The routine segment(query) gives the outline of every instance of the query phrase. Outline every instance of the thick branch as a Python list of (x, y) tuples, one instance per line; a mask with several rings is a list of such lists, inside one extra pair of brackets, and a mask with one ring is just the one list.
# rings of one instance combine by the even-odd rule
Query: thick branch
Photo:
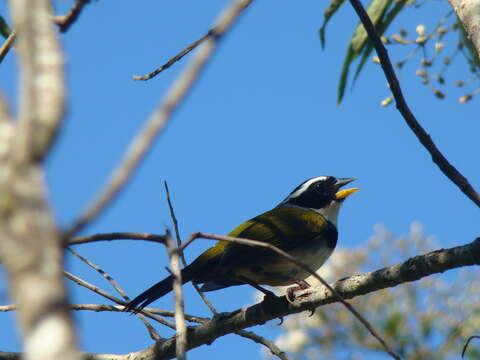
[(50, 0), (11, 0), (12, 16), (18, 36), (16, 44), (20, 61), (21, 85), (19, 118), (13, 126), (4, 120), (1, 125), (3, 142), (0, 157), (0, 235), (0, 254), (7, 271), (11, 297), (19, 306), (19, 322), (23, 337), (26, 360), (75, 360), (81, 358), (76, 348), (76, 341), (62, 273), (63, 261), (63, 246), (48, 205), (45, 191), (44, 174), (39, 163), (48, 150), (62, 119), (64, 103), (63, 98), (64, 87), (63, 82), (62, 58), (57, 38), (50, 22)]
[(480, 1), (476, 0), (449, 0), (449, 1), (462, 24), (466, 32), (468, 37), (472, 42), (476, 48), (477, 54), (480, 58)]
[(32, 160), (37, 161), (43, 159), (50, 147), (61, 124), (65, 108), (65, 90), (63, 74), (63, 60), (57, 35), (54, 31), (51, 21), (50, 6), (50, 1), (43, 0), (32, 2), (28, 0), (17, 0), (12, 2), (12, 11), (14, 16), (15, 30), (20, 34), (17, 45), (21, 68), (21, 92), (19, 118), (19, 132), (14, 144), (14, 154), (17, 162), (22, 163)]
[[(448, 249), (442, 249), (411, 258), (402, 263), (364, 274), (352, 276), (335, 282), (331, 285), (344, 299), (348, 299), (404, 283), (418, 280), (424, 277), (464, 266), (480, 265), (480, 237), (469, 244)], [(296, 300), (290, 304), (284, 297), (278, 298), (278, 302), (264, 302), (226, 314), (222, 314), (199, 326), (191, 327), (188, 333), (188, 349), (211, 343), (216, 339), (224, 335), (253, 326), (261, 324), (272, 319), (303, 311), (326, 304), (337, 302), (338, 298), (323, 286), (316, 286), (296, 293)], [(171, 338), (165, 341), (158, 342), (152, 347), (137, 352), (121, 355), (115, 355), (115, 359), (130, 359), (141, 358), (145, 360), (153, 360), (171, 358), (175, 357), (175, 339)], [(106, 355), (96, 354), (87, 354), (85, 359), (106, 359)], [(0, 360), (16, 358), (17, 354), (7, 353), (0, 353)]]
[[(424, 255), (414, 257), (402, 263), (365, 274), (352, 276), (335, 282), (332, 286), (344, 299), (348, 299), (407, 282), (418, 280), (424, 277), (459, 267), (480, 264), (480, 237), (468, 245), (434, 251)], [(213, 318), (210, 322), (193, 328), (188, 334), (188, 349), (211, 343), (219, 337), (251, 326), (262, 324), (272, 319), (311, 309), (317, 306), (337, 302), (338, 298), (323, 286), (314, 287), (296, 293), (296, 300), (291, 304), (283, 297), (275, 304), (263, 302), (244, 309), (239, 309), (226, 315)], [(149, 360), (165, 358), (171, 358), (175, 356), (175, 341), (173, 337), (163, 342), (158, 343), (142, 352), (145, 360)]]

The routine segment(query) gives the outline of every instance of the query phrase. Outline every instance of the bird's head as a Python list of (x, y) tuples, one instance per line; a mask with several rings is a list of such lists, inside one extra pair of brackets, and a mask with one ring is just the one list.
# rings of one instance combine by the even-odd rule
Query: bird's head
[(337, 178), (330, 176), (322, 176), (313, 178), (307, 180), (295, 188), (279, 206), (296, 206), (313, 210), (319, 213), (332, 223), (336, 225), (338, 213), (340, 206), (347, 197), (359, 190), (359, 188), (350, 188), (341, 190), (341, 188), (355, 180), (354, 178)]

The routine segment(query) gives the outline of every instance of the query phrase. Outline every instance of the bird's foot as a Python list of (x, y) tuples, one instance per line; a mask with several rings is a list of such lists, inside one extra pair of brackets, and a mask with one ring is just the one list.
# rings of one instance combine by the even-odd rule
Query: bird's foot
[(295, 299), (295, 295), (294, 293), (299, 290), (304, 290), (310, 287), (310, 285), (304, 280), (295, 281), (295, 283), (298, 285), (287, 288), (286, 295), (287, 301), (290, 301), (288, 302), (293, 303)]

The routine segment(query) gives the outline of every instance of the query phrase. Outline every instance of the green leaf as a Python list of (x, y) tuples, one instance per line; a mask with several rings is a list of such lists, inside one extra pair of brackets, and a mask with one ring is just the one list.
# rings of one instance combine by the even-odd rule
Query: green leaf
[[(351, 39), (344, 62), (341, 73), (337, 96), (337, 105), (339, 105), (343, 98), (351, 62), (359, 56), (362, 52), (369, 40), (366, 31), (361, 23), (359, 23), (356, 28)], [(367, 10), (367, 13), (375, 27), (381, 21), (385, 13), (392, 3), (392, 0), (372, 0)]]
[(0, 34), (6, 39), (10, 35), (11, 31), (10, 27), (8, 25), (2, 16), (0, 16)]
[(319, 31), (320, 40), (322, 49), (324, 49), (325, 43), (325, 32), (326, 26), (329, 21), (331, 18), (345, 1), (346, 0), (332, 0), (324, 12), (324, 20), (322, 25)]
[(340, 104), (343, 98), (345, 90), (348, 77), (350, 63), (354, 60), (355, 56), (355, 55), (351, 47), (349, 47), (348, 51), (343, 64), (337, 94), (337, 105), (341, 105)]
[[(404, 7), (408, 0), (402, 0), (397, 2), (396, 2), (394, 7), (390, 10), (383, 20), (378, 23), (376, 27), (377, 32), (379, 36), (383, 35), (388, 27)], [(353, 84), (354, 84), (370, 55), (373, 49), (373, 45), (369, 41), (367, 47), (364, 49), (362, 57), (354, 75)]]

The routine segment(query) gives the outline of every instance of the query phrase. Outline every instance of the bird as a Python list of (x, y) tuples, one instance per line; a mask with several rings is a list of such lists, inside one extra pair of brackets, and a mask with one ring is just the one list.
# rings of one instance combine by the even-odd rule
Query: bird
[[(337, 220), (340, 208), (346, 198), (360, 189), (358, 188), (340, 189), (356, 179), (352, 178), (338, 178), (331, 176), (317, 176), (309, 179), (301, 183), (282, 201), (274, 208), (243, 223), (227, 235), (231, 237), (250, 239), (270, 244), (286, 252), (310, 267), (314, 271), (318, 270), (331, 255), (336, 245), (338, 237)], [(272, 293), (260, 286), (286, 286), (296, 284), (302, 289), (310, 285), (304, 281), (311, 274), (270, 249), (263, 247), (254, 247), (232, 242), (221, 240), (198, 256), (195, 260), (181, 270), (182, 283), (191, 282), (195, 284), (203, 284), (200, 289), (205, 292), (222, 289), (231, 286), (248, 284), (267, 294)], [(125, 311), (138, 312), (154, 301), (172, 291), (174, 277), (170, 275), (145, 291), (126, 304)]]

